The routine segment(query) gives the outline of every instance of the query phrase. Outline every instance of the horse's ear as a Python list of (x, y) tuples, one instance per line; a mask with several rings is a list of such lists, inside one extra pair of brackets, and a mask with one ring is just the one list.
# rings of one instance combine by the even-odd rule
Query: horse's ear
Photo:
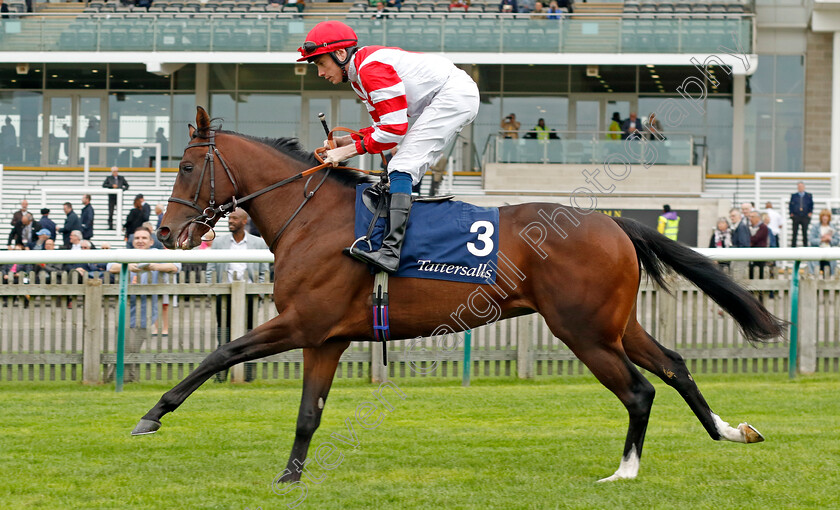
[(193, 139), (195, 135), (196, 129), (192, 124), (188, 124), (188, 128), (189, 134), (190, 139)]
[(208, 114), (204, 108), (200, 106), (197, 106), (196, 122), (198, 130), (203, 132), (209, 129), (210, 123), (210, 119)]

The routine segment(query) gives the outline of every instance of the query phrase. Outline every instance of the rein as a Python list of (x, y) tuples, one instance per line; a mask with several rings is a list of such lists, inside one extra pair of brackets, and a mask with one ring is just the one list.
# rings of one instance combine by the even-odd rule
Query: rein
[[(168, 201), (188, 206), (196, 210), (200, 214), (189, 220), (187, 224), (195, 223), (206, 226), (209, 231), (216, 233), (211, 224), (229, 215), (238, 206), (259, 196), (327, 168), (322, 178), (312, 191), (307, 192), (311, 178), (307, 182), (304, 188), (304, 197), (302, 202), (281, 228), (268, 246), (272, 252), (277, 241), (292, 221), (323, 184), (333, 168), (344, 170), (353, 170), (368, 174), (379, 174), (380, 172), (369, 171), (343, 166), (334, 166), (329, 163), (325, 163), (321, 153), (326, 151), (326, 147), (320, 147), (314, 151), (314, 155), (321, 164), (303, 171), (241, 198), (237, 198), (239, 187), (228, 165), (222, 156), (216, 145), (215, 138), (216, 132), (210, 129), (208, 141), (188, 144), (184, 151), (197, 147), (208, 147), (196, 189), (192, 202), (176, 197), (170, 197)], [(214, 155), (218, 158), (224, 170), (234, 189), (234, 194), (230, 202), (217, 206), (215, 200), (215, 178)], [(202, 210), (198, 205), (198, 199), (208, 164), (210, 175), (210, 198), (208, 206)], [(334, 131), (342, 131), (359, 134), (357, 132), (341, 127), (337, 127), (328, 133), (329, 146), (333, 147), (332, 138)]]

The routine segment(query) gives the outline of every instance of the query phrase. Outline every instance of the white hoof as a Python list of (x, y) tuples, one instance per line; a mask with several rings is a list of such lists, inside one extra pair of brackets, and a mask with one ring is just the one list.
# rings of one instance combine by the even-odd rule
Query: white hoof
[(749, 424), (745, 422), (738, 425), (738, 430), (742, 432), (745, 444), (762, 442), (765, 440), (762, 434)]
[(598, 482), (608, 482), (625, 479), (635, 479), (638, 473), (640, 465), (640, 459), (638, 454), (636, 453), (635, 446), (633, 446), (627, 456), (621, 459), (619, 468), (612, 476), (598, 480)]

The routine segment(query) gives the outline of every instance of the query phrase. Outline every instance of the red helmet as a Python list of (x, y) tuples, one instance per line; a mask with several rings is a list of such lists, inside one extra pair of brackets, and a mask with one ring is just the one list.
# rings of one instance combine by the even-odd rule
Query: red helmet
[(339, 49), (357, 46), (358, 38), (352, 28), (342, 22), (336, 21), (326, 21), (318, 23), (315, 27), (313, 27), (307, 35), (306, 40), (298, 50), (302, 56), (297, 61), (299, 62), (307, 60), (319, 55), (331, 53)]

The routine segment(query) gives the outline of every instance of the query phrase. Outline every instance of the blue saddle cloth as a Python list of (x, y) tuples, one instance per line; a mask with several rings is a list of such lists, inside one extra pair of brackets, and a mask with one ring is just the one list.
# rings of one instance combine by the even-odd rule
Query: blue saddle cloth
[[(496, 278), (499, 213), (498, 208), (487, 208), (456, 201), (439, 202), (415, 202), (411, 209), (399, 267), (394, 276), (432, 279), (483, 284), (494, 284)], [(354, 234), (357, 239), (367, 233), (373, 214), (363, 203), (362, 192), (372, 184), (359, 184), (356, 189), (355, 220)], [(371, 236), (371, 247), (364, 241), (357, 242), (356, 247), (364, 251), (376, 251), (381, 245), (386, 227), (386, 218), (379, 218)]]

